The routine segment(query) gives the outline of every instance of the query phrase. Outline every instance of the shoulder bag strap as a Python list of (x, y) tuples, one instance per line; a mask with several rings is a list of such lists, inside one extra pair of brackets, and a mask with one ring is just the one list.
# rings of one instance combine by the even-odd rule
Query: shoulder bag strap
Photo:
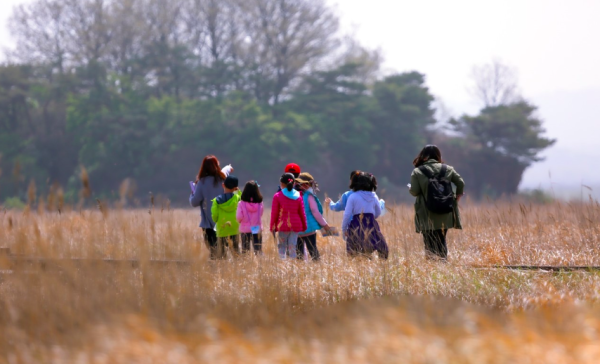
[(429, 169), (424, 166), (426, 165), (421, 165), (421, 166), (417, 168), (428, 178), (430, 179), (433, 178), (433, 174)]
[(444, 178), (446, 174), (447, 170), (447, 166), (446, 164), (442, 164), (442, 165), (441, 169), (439, 173), (439, 177), (438, 177), (440, 180)]

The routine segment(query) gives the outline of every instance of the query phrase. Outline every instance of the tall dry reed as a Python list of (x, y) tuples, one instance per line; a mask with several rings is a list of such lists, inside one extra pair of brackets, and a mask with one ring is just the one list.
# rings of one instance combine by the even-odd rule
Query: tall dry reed
[[(157, 362), (210, 361), (258, 361), (341, 362), (390, 362), (395, 355), (407, 362), (481, 362), (495, 356), (497, 362), (548, 354), (549, 344), (564, 346), (553, 358), (587, 359), (574, 353), (598, 353), (596, 344), (600, 274), (593, 272), (550, 273), (499, 269), (474, 269), (472, 265), (525, 264), (550, 265), (600, 265), (600, 206), (596, 203), (559, 203), (548, 205), (530, 205), (505, 203), (481, 205), (463, 204), (464, 231), (449, 231), (450, 261), (446, 264), (424, 261), (422, 237), (414, 232), (412, 206), (391, 206), (380, 223), (390, 246), (390, 260), (347, 258), (342, 238), (320, 238), (321, 262), (280, 261), (272, 237), (264, 236), (264, 256), (209, 262), (195, 211), (158, 209), (128, 211), (100, 205), (96, 211), (48, 211), (48, 207), (32, 211), (0, 213), (0, 245), (21, 256), (44, 258), (44, 265), (34, 260), (15, 265), (0, 257), (0, 362), (70, 362), (79, 357), (84, 362), (127, 362), (155, 355)], [(340, 225), (341, 215), (329, 211), (325, 217), (332, 223)], [(104, 263), (98, 259), (122, 260), (118, 263)], [(503, 355), (511, 347), (516, 356)]]

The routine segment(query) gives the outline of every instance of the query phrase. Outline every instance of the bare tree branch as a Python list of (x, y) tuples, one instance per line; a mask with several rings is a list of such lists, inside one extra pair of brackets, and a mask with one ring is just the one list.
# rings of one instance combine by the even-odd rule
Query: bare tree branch
[(512, 104), (521, 100), (518, 88), (518, 79), (516, 70), (496, 59), (490, 63), (472, 67), (471, 75), (474, 84), (469, 90), (473, 97), (485, 107), (489, 107)]

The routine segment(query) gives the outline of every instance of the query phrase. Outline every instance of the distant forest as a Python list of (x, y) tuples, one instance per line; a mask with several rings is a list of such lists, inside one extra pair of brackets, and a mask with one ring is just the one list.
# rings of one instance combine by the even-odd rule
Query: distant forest
[(426, 76), (418, 71), (386, 75), (380, 70), (381, 54), (365, 48), (351, 37), (340, 35), (338, 17), (322, 0), (36, 0), (15, 8), (8, 24), (16, 45), (0, 68), (0, 204), (40, 200), (53, 204), (47, 196), (57, 196), (71, 203), (82, 199), (125, 202), (144, 201), (149, 194), (166, 196), (175, 205), (186, 203), (189, 192), (188, 181), (194, 178), (204, 155), (215, 154), (223, 164), (232, 163), (240, 180), (257, 179), (269, 198), (286, 163), (295, 162), (314, 175), (323, 191), (335, 196), (346, 190), (351, 169), (369, 170), (378, 177), (381, 195), (390, 200), (411, 201), (405, 186), (412, 170), (412, 160), (424, 145), (434, 143), (441, 147), (446, 162), (454, 166), (465, 179), (471, 198), (516, 194), (524, 169), (539, 160), (539, 153), (555, 142), (545, 137), (541, 121), (536, 116), (536, 107), (516, 93), (516, 82), (510, 69), (497, 61), (474, 69), (474, 96), (482, 103), (480, 113), (436, 122), (435, 100), (426, 85)]

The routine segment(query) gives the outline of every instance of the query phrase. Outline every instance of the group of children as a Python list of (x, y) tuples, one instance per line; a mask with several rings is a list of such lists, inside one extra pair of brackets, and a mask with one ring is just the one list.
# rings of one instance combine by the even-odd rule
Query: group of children
[[(217, 184), (221, 179), (223, 191), (211, 200), (210, 218), (202, 213), (201, 227), (205, 230), (205, 240), (210, 251), (211, 259), (224, 259), (228, 246), (233, 256), (240, 255), (239, 242), (241, 236), (241, 254), (248, 253), (253, 249), (255, 254), (262, 254), (262, 235), (263, 231), (262, 218), (264, 207), (259, 184), (255, 181), (248, 181), (240, 192), (238, 178), (230, 174), (234, 170), (230, 165), (221, 170), (217, 165), (204, 167), (204, 162), (196, 180), (195, 189), (190, 198), (191, 206), (200, 206), (204, 210), (208, 210), (205, 201), (209, 190), (213, 191)], [(335, 228), (331, 228), (323, 216), (323, 207), (317, 195), (318, 187), (312, 175), (302, 171), (297, 164), (289, 163), (280, 179), (280, 187), (273, 197), (269, 229), (276, 239), (278, 247), (278, 253), (281, 258), (304, 259), (305, 248), (313, 261), (319, 260), (320, 254), (317, 245), (317, 231), (323, 230), (325, 236), (336, 234)], [(353, 256), (377, 252), (381, 258), (388, 258), (388, 247), (376, 220), (384, 210), (384, 201), (379, 199), (376, 194), (377, 184), (376, 178), (371, 174), (359, 171), (352, 171), (350, 178), (350, 191), (344, 193), (339, 201), (334, 203), (330, 198), (325, 200), (333, 211), (344, 211), (342, 229), (346, 242), (348, 255)]]
[[(248, 181), (241, 193), (238, 188), (238, 179), (231, 175), (233, 169), (230, 165), (221, 169), (217, 157), (210, 155), (204, 158), (195, 183), (191, 182), (193, 192), (190, 198), (190, 205), (201, 208), (201, 226), (211, 259), (225, 258), (227, 245), (231, 247), (233, 256), (239, 254), (239, 235), (242, 241), (242, 252), (250, 252), (252, 246), (256, 254), (262, 254), (262, 231), (263, 199), (256, 181)], [(444, 163), (440, 149), (434, 145), (426, 145), (413, 161), (414, 169), (411, 175), (411, 182), (408, 186), (410, 194), (415, 196), (415, 230), (423, 235), (425, 250), (427, 259), (446, 261), (448, 254), (446, 235), (449, 228), (462, 229), (458, 203), (464, 194), (465, 182), (454, 168)], [(302, 171), (297, 164), (290, 163), (286, 167), (284, 173), (280, 178), (280, 187), (273, 199), (269, 229), (277, 241), (280, 258), (304, 258), (305, 248), (313, 260), (318, 260), (320, 256), (317, 246), (317, 231), (322, 230), (324, 236), (336, 234), (335, 228), (331, 228), (323, 216), (323, 208), (316, 194), (318, 187), (312, 175)], [(360, 171), (352, 171), (350, 177), (350, 190), (343, 194), (339, 201), (324, 200), (332, 211), (344, 211), (342, 229), (348, 254), (352, 256), (361, 255), (369, 256), (376, 251), (381, 258), (387, 259), (389, 254), (388, 246), (377, 221), (385, 209), (385, 204), (376, 194), (377, 180), (372, 174)], [(452, 185), (457, 189), (454, 193)]]

